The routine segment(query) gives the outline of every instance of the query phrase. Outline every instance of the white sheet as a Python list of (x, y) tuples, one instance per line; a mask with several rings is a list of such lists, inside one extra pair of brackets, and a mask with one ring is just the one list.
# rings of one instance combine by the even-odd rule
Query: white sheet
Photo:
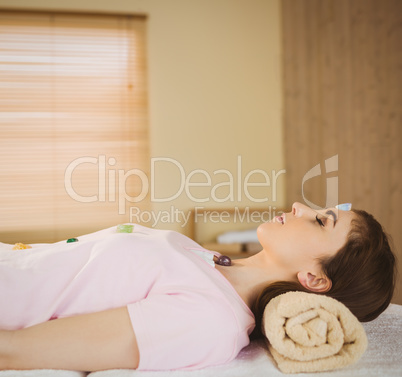
[[(298, 376), (323, 377), (387, 377), (402, 376), (402, 305), (391, 304), (389, 308), (378, 318), (374, 321), (364, 324), (369, 343), (367, 351), (356, 364), (336, 371), (322, 373), (298, 374)], [(91, 373), (86, 377), (217, 377), (250, 377), (268, 377), (285, 376), (276, 367), (274, 362), (262, 341), (255, 341), (243, 350), (234, 361), (226, 365), (188, 372), (188, 371), (145, 372), (126, 370), (111, 370)], [(84, 377), (85, 373), (65, 371), (39, 370), (30, 371), (0, 371), (0, 377)]]

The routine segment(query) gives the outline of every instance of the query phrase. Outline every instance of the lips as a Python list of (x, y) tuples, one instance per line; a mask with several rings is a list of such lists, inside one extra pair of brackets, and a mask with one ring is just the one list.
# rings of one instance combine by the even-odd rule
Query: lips
[(276, 215), (275, 220), (283, 225), (285, 221), (284, 216), (277, 216)]

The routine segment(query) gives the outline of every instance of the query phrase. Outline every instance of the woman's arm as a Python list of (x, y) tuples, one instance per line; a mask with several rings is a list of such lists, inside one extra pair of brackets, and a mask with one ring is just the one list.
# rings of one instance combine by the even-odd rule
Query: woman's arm
[(139, 359), (139, 352), (134, 331), (131, 324), (127, 308), (124, 307), (101, 312), (54, 320), (16, 331), (0, 331), (0, 363), (1, 369), (60, 369), (86, 371), (92, 371), (121, 368), (128, 369), (134, 369), (138, 367)]

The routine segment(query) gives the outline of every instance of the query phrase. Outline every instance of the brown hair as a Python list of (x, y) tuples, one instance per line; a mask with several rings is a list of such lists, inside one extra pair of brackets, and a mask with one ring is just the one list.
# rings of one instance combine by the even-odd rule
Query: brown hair
[[(334, 256), (320, 260), (322, 269), (325, 274), (332, 282), (332, 288), (323, 294), (336, 299), (344, 304), (360, 321), (364, 322), (373, 320), (387, 308), (391, 300), (394, 290), (396, 275), (396, 268), (395, 257), (391, 250), (387, 236), (382, 227), (373, 216), (362, 210), (352, 210), (357, 216), (352, 222), (346, 243)], [(253, 304), (251, 308), (255, 316), (257, 326), (251, 335), (252, 339), (261, 337), (261, 323), (264, 310), (269, 301), (279, 295), (291, 291), (312, 292), (305, 288), (298, 282), (279, 281), (269, 285), (263, 290)]]

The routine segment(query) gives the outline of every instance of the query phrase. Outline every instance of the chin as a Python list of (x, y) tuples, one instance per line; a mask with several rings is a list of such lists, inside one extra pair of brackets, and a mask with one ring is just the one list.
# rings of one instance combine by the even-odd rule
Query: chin
[(264, 223), (258, 226), (257, 231), (257, 236), (260, 243), (264, 248), (264, 244), (266, 244), (265, 240), (266, 240), (268, 236), (269, 238), (271, 233), (272, 235), (272, 231), (270, 228), (275, 224), (269, 222), (265, 223)]
[(258, 235), (264, 232), (266, 228), (268, 228), (270, 224), (271, 223), (264, 223), (260, 224), (257, 228), (257, 235)]

